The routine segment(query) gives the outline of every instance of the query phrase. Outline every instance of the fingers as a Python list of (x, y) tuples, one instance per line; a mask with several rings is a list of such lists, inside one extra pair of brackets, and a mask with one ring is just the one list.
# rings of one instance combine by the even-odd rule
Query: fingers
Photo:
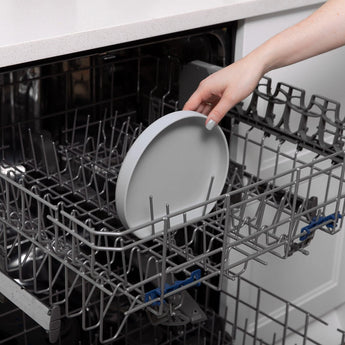
[(203, 101), (199, 92), (197, 91), (195, 91), (184, 105), (183, 110), (187, 110), (196, 111), (200, 108), (203, 103)]
[(223, 96), (215, 106), (213, 109), (211, 109), (205, 123), (207, 129), (212, 130), (222, 119), (231, 108), (235, 105), (231, 98), (226, 96), (227, 95), (223, 95)]
[(183, 110), (189, 110), (198, 112), (203, 114), (207, 116), (219, 101), (219, 97), (216, 96), (207, 92), (202, 92), (199, 87), (195, 92), (194, 92), (185, 104), (183, 108)]
[(190, 110), (199, 112), (207, 116), (206, 123), (205, 121), (206, 128), (210, 130), (216, 126), (234, 104), (232, 104), (232, 99), (229, 84), (225, 82), (228, 78), (222, 74), (216, 72), (201, 82), (198, 88), (184, 105), (183, 110)]
[(212, 103), (208, 102), (203, 102), (205, 103), (201, 103), (196, 110), (196, 111), (205, 115), (208, 115), (209, 114), (211, 110), (214, 106)]

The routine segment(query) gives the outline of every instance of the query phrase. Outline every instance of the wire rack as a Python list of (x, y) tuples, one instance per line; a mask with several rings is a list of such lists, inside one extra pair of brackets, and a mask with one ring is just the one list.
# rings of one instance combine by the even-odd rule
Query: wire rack
[[(132, 144), (148, 123), (168, 112), (178, 109), (172, 79), (162, 88), (155, 86), (143, 96), (148, 105), (148, 120), (138, 122), (138, 112), (122, 106), (115, 110), (116, 101), (102, 103), (102, 117), (96, 104), (97, 117), (86, 113), (83, 108), (49, 114), (37, 119), (4, 125), (1, 130), (0, 218), (1, 222), (0, 237), (3, 271), (46, 305), (59, 307), (65, 320), (79, 319), (83, 331), (92, 334), (90, 343), (109, 343), (121, 340), (131, 326), (132, 319), (144, 313), (149, 315), (150, 325), (164, 326), (164, 336), (167, 342), (156, 340), (160, 344), (171, 344), (182, 339), (189, 345), (187, 334), (197, 334), (198, 343), (230, 344), (235, 343), (275, 344), (289, 333), (294, 333), (304, 342), (319, 343), (309, 338), (307, 331), (312, 319), (322, 323), (318, 318), (300, 309), (305, 316), (305, 328), (302, 332), (290, 323), (287, 317), (283, 321), (271, 319), (283, 330), (273, 332), (269, 341), (260, 337), (258, 324), (249, 325), (250, 318), (241, 325), (238, 319), (240, 305), (249, 306), (240, 298), (240, 288), (233, 296), (223, 287), (234, 278), (239, 284), (253, 284), (241, 278), (251, 260), (265, 264), (261, 256), (267, 253), (285, 259), (297, 252), (307, 253), (306, 249), (318, 229), (332, 235), (341, 229), (345, 212), (343, 127), (336, 104), (326, 100), (317, 104), (318, 116), (327, 126), (318, 126), (318, 131), (312, 134), (303, 132), (308, 120), (317, 117), (311, 106), (296, 105), (295, 88), (280, 84), (272, 94), (269, 79), (264, 79), (254, 94), (250, 106), (246, 109), (240, 105), (224, 119), (223, 124), (231, 152), (234, 146), (239, 149), (232, 157), (225, 187), (220, 196), (172, 213), (167, 209), (166, 215), (157, 219), (152, 211), (152, 220), (135, 228), (125, 229), (119, 221), (115, 206), (116, 182), (121, 163)], [(234, 300), (236, 308), (223, 316), (216, 313), (210, 318), (208, 297), (211, 291), (217, 291)], [(286, 119), (289, 110), (301, 115), (300, 127), (295, 131), (288, 126), (289, 122), (279, 121), (271, 115), (275, 105), (282, 107), (282, 118)], [(189, 211), (195, 209), (205, 210), (210, 203), (215, 205), (210, 213), (190, 220)], [(59, 125), (58, 140), (40, 126), (45, 123)], [(125, 59), (126, 63), (137, 65), (159, 59), (139, 57), (140, 59)], [(151, 228), (153, 233), (142, 240), (134, 234), (144, 228)], [(248, 308), (269, 318), (261, 309), (259, 294), (256, 304)], [(285, 303), (287, 315), (291, 304), (266, 291), (264, 292)], [(170, 59), (170, 68), (174, 71), (179, 61)], [(220, 316), (224, 327), (220, 329), (214, 326)], [(266, 116), (260, 116), (261, 109), (258, 100), (263, 103)], [(180, 219), (179, 225), (171, 226), (173, 218)], [(173, 331), (168, 327), (178, 327), (180, 334)], [(194, 294), (206, 296), (202, 302)], [(320, 177), (328, 182), (320, 186)], [(155, 232), (155, 227), (163, 228), (161, 232)], [(26, 329), (18, 337), (31, 332)], [(304, 99), (303, 93), (299, 92), (299, 100)], [(148, 207), (152, 207), (153, 200), (148, 200)], [(106, 66), (109, 71), (116, 62)], [(44, 82), (37, 75), (34, 80)]]

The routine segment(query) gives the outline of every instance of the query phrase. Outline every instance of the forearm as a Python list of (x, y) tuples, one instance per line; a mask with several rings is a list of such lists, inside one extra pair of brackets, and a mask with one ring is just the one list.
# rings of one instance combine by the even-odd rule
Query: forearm
[(345, 44), (345, 0), (329, 0), (315, 12), (310, 16), (299, 23), (283, 31), (270, 39), (249, 54), (246, 58), (249, 60), (254, 60), (262, 67), (262, 74), (274, 69), (289, 65), (336, 48)]
[(345, 44), (345, 0), (329, 0), (310, 16), (299, 23), (274, 36), (243, 58), (204, 79), (185, 105), (184, 110), (194, 110), (207, 115), (206, 127), (211, 130), (233, 106), (245, 98), (253, 91), (264, 74), (272, 70), (298, 62), (336, 48)]

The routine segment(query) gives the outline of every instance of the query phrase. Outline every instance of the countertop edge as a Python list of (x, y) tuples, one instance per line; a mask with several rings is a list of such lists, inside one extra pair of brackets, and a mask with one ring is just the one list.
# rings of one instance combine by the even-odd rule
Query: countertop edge
[(322, 3), (322, 1), (311, 0), (307, 1), (288, 1), (282, 2), (274, 0), (248, 0), (240, 2), (213, 8), (207, 9), (207, 16), (205, 16), (205, 9), (192, 11), (175, 15), (168, 15), (163, 17), (150, 19), (126, 24), (122, 24), (88, 31), (76, 32), (64, 35), (29, 41), (21, 41), (11, 45), (0, 46), (0, 68), (54, 57), (61, 56), (124, 43), (137, 41), (142, 39), (179, 32), (196, 28), (219, 24), (272, 13), (287, 10), (300, 8)]

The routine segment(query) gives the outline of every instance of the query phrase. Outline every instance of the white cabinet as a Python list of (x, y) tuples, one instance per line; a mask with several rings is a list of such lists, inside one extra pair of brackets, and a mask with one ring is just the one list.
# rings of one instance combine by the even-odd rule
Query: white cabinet
[[(337, 316), (335, 309), (345, 303), (345, 257), (344, 238), (345, 232), (344, 230), (333, 236), (318, 231), (309, 247), (310, 255), (306, 256), (298, 253), (284, 261), (266, 254), (264, 258), (268, 263), (267, 267), (254, 263), (250, 264), (245, 276), (280, 296), (319, 316), (322, 316), (332, 311), (336, 314), (329, 318), (333, 321)], [(274, 83), (281, 81), (306, 90), (307, 101), (312, 94), (317, 94), (336, 100), (345, 105), (345, 47), (341, 48), (311, 59), (268, 73)], [(293, 10), (247, 19), (240, 23), (236, 45), (236, 60), (248, 53), (270, 37), (304, 18), (318, 7), (310, 6), (297, 10)], [(323, 335), (324, 344), (330, 345), (339, 343), (339, 336), (334, 329), (335, 342), (329, 332)], [(275, 309), (271, 310), (276, 317), (283, 314), (284, 310)], [(345, 329), (345, 320), (338, 315), (338, 319), (343, 321), (343, 325), (335, 324)], [(341, 110), (344, 117), (345, 106)], [(292, 339), (288, 344), (295, 344)], [(262, 164), (269, 164), (268, 160)]]

